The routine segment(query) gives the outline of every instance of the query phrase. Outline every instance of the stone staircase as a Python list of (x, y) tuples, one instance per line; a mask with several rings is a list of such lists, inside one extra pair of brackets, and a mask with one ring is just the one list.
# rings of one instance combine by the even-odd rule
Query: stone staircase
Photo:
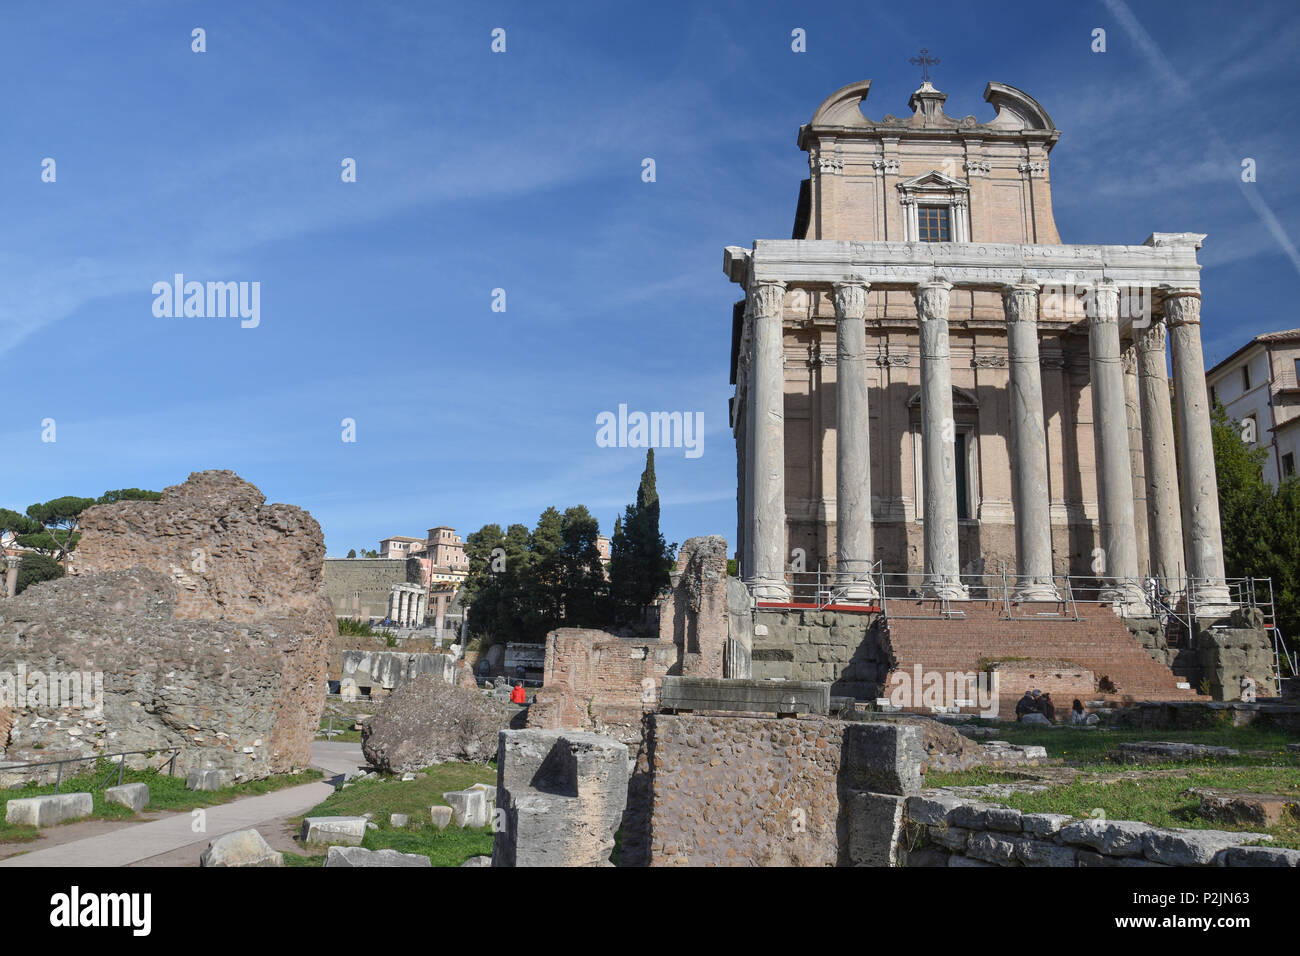
[[(938, 614), (937, 605), (928, 602), (888, 616), (880, 633), (882, 656), (891, 661), (885, 687), (896, 670), (910, 674), (919, 663), (923, 672), (954, 673), (979, 672), (988, 661), (1067, 662), (1092, 672), (1098, 686), (1091, 698), (1124, 703), (1149, 700), (1169, 701), (1209, 699), (1191, 689), (1176, 686), (1182, 678), (1154, 659), (1108, 606), (1078, 604), (1079, 621), (1068, 619), (1006, 620), (1001, 602), (952, 602), (951, 609), (965, 612), (965, 618), (907, 618), (897, 614)], [(1004, 686), (1000, 689), (1001, 716), (1012, 717), (1015, 703), (1028, 687)], [(1058, 700), (1053, 692), (1059, 720), (1067, 715), (1071, 700)], [(1032, 614), (1032, 606), (1021, 606), (1017, 613)], [(1056, 605), (1040, 605), (1045, 610), (1056, 610)]]

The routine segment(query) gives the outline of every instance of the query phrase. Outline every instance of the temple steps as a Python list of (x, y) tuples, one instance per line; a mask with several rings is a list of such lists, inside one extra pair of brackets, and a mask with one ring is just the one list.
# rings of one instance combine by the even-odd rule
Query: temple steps
[[(1078, 604), (1079, 621), (1067, 618), (1019, 620), (1006, 620), (1001, 602), (951, 602), (951, 610), (965, 612), (965, 618), (909, 617), (899, 615), (937, 613), (936, 604), (891, 606), (881, 636), (883, 649), (893, 662), (890, 672), (912, 673), (918, 663), (923, 673), (979, 673), (988, 661), (1060, 662), (1091, 671), (1101, 687), (1091, 695), (1125, 703), (1147, 700), (1204, 700), (1194, 689), (1177, 687), (1181, 677), (1153, 658), (1108, 606)], [(1000, 687), (1003, 712), (1030, 687)], [(1071, 702), (1056, 698), (1059, 717)]]

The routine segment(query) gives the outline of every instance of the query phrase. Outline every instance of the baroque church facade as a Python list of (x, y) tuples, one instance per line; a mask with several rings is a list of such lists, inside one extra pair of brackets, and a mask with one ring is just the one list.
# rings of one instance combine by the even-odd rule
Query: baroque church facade
[(983, 94), (996, 115), (986, 121), (945, 115), (945, 96), (926, 80), (909, 101), (911, 116), (867, 118), (868, 79), (828, 96), (799, 131), (798, 146), (809, 154), (809, 178), (801, 185), (792, 238), (726, 247), (723, 271), (745, 293), (733, 312), (731, 421), (738, 457), (739, 572), (761, 602), (790, 601), (790, 568), (835, 569), (851, 598), (872, 601), (880, 580), (903, 581), (911, 594), (954, 600), (970, 597), (972, 582), (1006, 572), (1020, 602), (1057, 601), (1065, 575), (1090, 580), (1123, 613), (1143, 614), (1142, 582), (1153, 576), (1176, 598), (1191, 578), (1206, 609), (1227, 602), (1200, 328), (1199, 234), (1158, 232), (1133, 245), (1063, 245), (1053, 215), (1049, 157), (1060, 135), (1042, 105), (1015, 87), (991, 81)]

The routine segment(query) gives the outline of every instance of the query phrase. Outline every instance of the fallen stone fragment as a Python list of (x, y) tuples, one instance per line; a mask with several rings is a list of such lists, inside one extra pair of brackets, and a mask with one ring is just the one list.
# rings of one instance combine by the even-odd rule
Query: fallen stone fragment
[(200, 867), (284, 867), (283, 854), (270, 847), (256, 829), (249, 829), (224, 835), (213, 840), (201, 854), (199, 863)]

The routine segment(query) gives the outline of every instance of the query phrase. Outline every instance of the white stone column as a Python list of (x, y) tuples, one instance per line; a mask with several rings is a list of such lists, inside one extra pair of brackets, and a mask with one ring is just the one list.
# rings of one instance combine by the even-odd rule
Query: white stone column
[(1179, 455), (1181, 467), (1185, 548), (1188, 576), (1194, 579), (1198, 616), (1217, 617), (1229, 612), (1222, 543), (1221, 525), (1209, 406), (1200, 333), (1200, 293), (1193, 289), (1176, 289), (1165, 293), (1164, 310), (1169, 329), (1178, 419)]
[(1048, 489), (1047, 457), (1038, 332), (1039, 286), (1032, 282), (1006, 286), (1003, 297), (1007, 327), (1010, 375), (1011, 455), (1015, 518), (1017, 578), (1014, 600), (1022, 602), (1060, 600), (1053, 578), (1050, 500)]
[(1172, 413), (1166, 359), (1166, 325), (1161, 317), (1145, 329), (1135, 331), (1135, 344), (1138, 362), (1138, 383), (1143, 425), (1143, 448), (1148, 516), (1148, 535), (1151, 574), (1168, 590), (1175, 601), (1181, 597), (1182, 579), (1185, 575), (1183, 538)]
[(750, 465), (754, 470), (754, 494), (752, 519), (754, 567), (751, 582), (757, 600), (787, 601), (790, 593), (785, 580), (786, 529), (785, 488), (783, 308), (786, 285), (778, 281), (759, 281), (751, 291), (753, 345), (754, 457)]
[(1103, 280), (1094, 287), (1088, 302), (1090, 368), (1093, 412), (1093, 430), (1096, 453), (1101, 547), (1105, 555), (1100, 575), (1105, 582), (1102, 598), (1139, 614), (1145, 606), (1145, 599), (1139, 583), (1132, 478), (1124, 380), (1118, 322), (1118, 290), (1113, 281)]
[(400, 594), (398, 590), (391, 588), (388, 603), (388, 612), (387, 617), (392, 621), (396, 622), (398, 617)]
[(19, 570), (22, 560), (21, 556), (8, 556), (5, 561), (6, 569), (5, 593), (7, 598), (16, 598), (17, 583)]
[(868, 282), (846, 281), (833, 285), (837, 335), (836, 386), (836, 510), (837, 578), (847, 600), (872, 601), (876, 596), (870, 569), (874, 556), (870, 471), (870, 441), (865, 318)]
[(399, 624), (404, 627), (407, 626), (410, 612), (410, 593), (404, 589), (399, 592), (400, 596), (399, 619)]
[(922, 465), (924, 505), (925, 593), (934, 597), (960, 600), (968, 598), (968, 590), (960, 581), (955, 443), (955, 424), (952, 407), (951, 364), (948, 323), (949, 293), (953, 285), (945, 280), (937, 279), (917, 285), (915, 294), (919, 321), (921, 368)]

